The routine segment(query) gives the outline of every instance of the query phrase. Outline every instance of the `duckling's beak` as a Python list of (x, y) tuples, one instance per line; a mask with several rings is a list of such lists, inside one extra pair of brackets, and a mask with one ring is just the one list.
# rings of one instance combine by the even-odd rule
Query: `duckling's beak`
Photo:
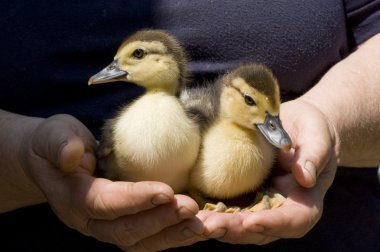
[(266, 113), (265, 121), (261, 124), (257, 124), (257, 126), (260, 131), (270, 143), (276, 147), (285, 151), (289, 151), (292, 146), (292, 143), (290, 138), (286, 131), (285, 131), (283, 127), (280, 119), (278, 115), (276, 116), (271, 115), (268, 113)]
[(89, 79), (88, 84), (89, 85), (93, 84), (97, 84), (109, 82), (112, 82), (120, 80), (120, 77), (124, 77), (124, 76), (128, 75), (128, 72), (121, 70), (119, 67), (118, 59), (115, 59), (114, 61), (105, 68), (98, 73), (94, 75)]

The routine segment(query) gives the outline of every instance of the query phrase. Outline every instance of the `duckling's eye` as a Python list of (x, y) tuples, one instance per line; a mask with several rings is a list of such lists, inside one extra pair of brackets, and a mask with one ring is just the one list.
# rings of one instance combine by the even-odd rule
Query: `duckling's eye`
[(252, 106), (256, 105), (256, 103), (252, 97), (248, 95), (244, 95), (244, 99), (246, 104), (250, 106)]
[(133, 57), (138, 59), (142, 59), (145, 55), (145, 51), (142, 49), (139, 48), (135, 50), (134, 51), (132, 54)]

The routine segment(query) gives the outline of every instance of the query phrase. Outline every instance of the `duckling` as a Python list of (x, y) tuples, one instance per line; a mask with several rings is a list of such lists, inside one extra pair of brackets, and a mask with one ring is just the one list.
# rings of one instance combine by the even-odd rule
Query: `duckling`
[(188, 180), (189, 172), (196, 160), (199, 151), (200, 141), (199, 126), (187, 116), (177, 96), (186, 80), (186, 55), (179, 43), (172, 35), (160, 30), (143, 30), (137, 32), (126, 39), (120, 46), (112, 63), (89, 79), (89, 85), (117, 81), (123, 81), (136, 84), (145, 88), (145, 93), (130, 104), (125, 105), (114, 118), (109, 119), (105, 124), (100, 141), (98, 153), (99, 167), (106, 177), (114, 180), (141, 181), (147, 180), (164, 182), (171, 186), (176, 193), (185, 191)]
[[(291, 147), (291, 139), (283, 128), (279, 118), (280, 94), (277, 80), (270, 69), (261, 64), (252, 63), (237, 67), (221, 79), (219, 87), (219, 100), (218, 111), (211, 123), (203, 132), (200, 152), (197, 163), (191, 172), (189, 182), (189, 193), (198, 203), (200, 207), (204, 206), (208, 199), (226, 200), (238, 197), (255, 191), (261, 186), (269, 174), (275, 158), (275, 147), (288, 151)], [(216, 211), (226, 211), (225, 207), (220, 209), (217, 204)], [(206, 106), (200, 106), (191, 110), (201, 110)]]

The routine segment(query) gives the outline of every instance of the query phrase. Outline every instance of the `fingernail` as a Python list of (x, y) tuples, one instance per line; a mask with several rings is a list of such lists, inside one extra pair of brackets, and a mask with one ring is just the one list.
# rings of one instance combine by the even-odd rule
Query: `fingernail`
[(215, 239), (220, 238), (224, 236), (226, 234), (227, 230), (223, 228), (219, 228), (221, 229), (218, 229), (215, 231), (207, 235), (208, 238), (213, 238)]
[(177, 210), (177, 214), (178, 218), (182, 220), (191, 218), (195, 216), (195, 213), (191, 211), (185, 207), (181, 207)]
[(152, 200), (151, 199), (152, 204), (157, 206), (160, 205), (165, 204), (171, 202), (171, 199), (166, 195), (161, 193), (159, 194), (154, 196)]
[(316, 169), (314, 165), (311, 161), (306, 161), (304, 168), (304, 169), (307, 173), (310, 178), (310, 179), (312, 183), (313, 186), (316, 182)]

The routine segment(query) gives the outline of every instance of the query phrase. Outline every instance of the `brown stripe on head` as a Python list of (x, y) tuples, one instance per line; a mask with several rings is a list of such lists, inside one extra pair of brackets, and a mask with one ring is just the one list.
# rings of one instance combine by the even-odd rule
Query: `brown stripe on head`
[(252, 63), (248, 64), (242, 65), (238, 67), (230, 72), (227, 76), (228, 80), (224, 82), (231, 84), (233, 79), (240, 78), (244, 79), (247, 84), (254, 88), (259, 92), (263, 94), (268, 97), (269, 101), (274, 107), (278, 107), (279, 97), (279, 92), (278, 83), (277, 79), (269, 68), (262, 64), (256, 63)]

